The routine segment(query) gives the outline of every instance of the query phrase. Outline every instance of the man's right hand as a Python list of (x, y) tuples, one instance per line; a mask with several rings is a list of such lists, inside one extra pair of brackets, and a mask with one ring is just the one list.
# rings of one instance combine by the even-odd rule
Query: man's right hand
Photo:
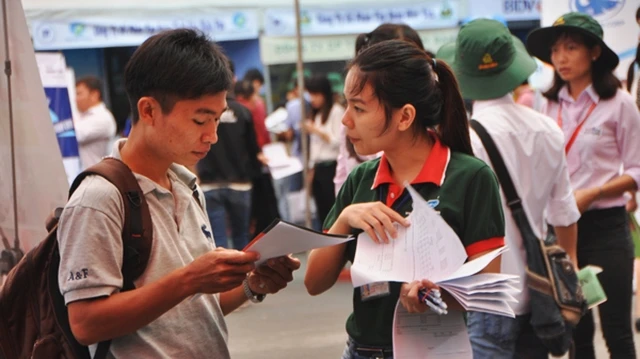
[(193, 262), (185, 268), (186, 274), (186, 279), (190, 289), (194, 293), (219, 293), (228, 291), (241, 285), (247, 274), (255, 268), (254, 262), (259, 259), (259, 255), (254, 252), (244, 252), (220, 248), (215, 249), (199, 257)]

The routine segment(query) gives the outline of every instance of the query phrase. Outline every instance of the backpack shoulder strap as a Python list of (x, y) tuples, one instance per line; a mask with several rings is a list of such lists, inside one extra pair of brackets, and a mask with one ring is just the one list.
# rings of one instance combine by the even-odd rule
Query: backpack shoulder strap
[[(92, 175), (98, 175), (106, 179), (117, 187), (123, 200), (124, 208), (124, 224), (122, 233), (123, 249), (123, 265), (122, 269), (123, 279), (123, 291), (135, 289), (134, 281), (144, 272), (150, 256), (153, 234), (151, 217), (148, 205), (138, 182), (130, 168), (123, 162), (114, 158), (108, 157), (79, 174), (74, 181), (70, 189), (69, 198), (86, 177)], [(98, 343), (94, 359), (105, 359), (109, 351), (111, 340)]]
[(98, 175), (108, 180), (119, 190), (124, 204), (124, 223), (122, 235), (124, 255), (122, 272), (124, 281), (123, 290), (129, 290), (134, 288), (133, 281), (139, 277), (145, 270), (150, 255), (153, 235), (152, 230), (152, 223), (148, 205), (137, 180), (128, 166), (118, 159), (108, 157), (79, 174), (72, 185), (70, 191), (70, 196), (78, 187), (84, 178), (90, 175)]

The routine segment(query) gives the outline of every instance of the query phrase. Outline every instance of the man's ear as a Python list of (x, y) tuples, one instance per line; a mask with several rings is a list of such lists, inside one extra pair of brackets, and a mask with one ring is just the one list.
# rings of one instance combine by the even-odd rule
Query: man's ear
[(404, 131), (410, 128), (415, 120), (416, 114), (416, 110), (414, 106), (410, 104), (405, 104), (401, 109), (397, 110), (397, 116), (400, 116), (400, 120), (398, 124), (398, 130)]
[(154, 98), (150, 97), (141, 97), (138, 102), (137, 105), (139, 116), (139, 121), (152, 125), (155, 123), (155, 120), (161, 110), (158, 102)]
[(90, 96), (92, 100), (92, 102), (97, 103), (102, 101), (102, 99), (99, 91), (95, 90), (90, 90)]

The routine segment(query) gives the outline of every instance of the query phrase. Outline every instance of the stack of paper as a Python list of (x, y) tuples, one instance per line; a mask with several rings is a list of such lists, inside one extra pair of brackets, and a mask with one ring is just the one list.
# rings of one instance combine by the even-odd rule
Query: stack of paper
[(494, 259), (504, 252), (505, 248), (500, 248), (466, 263), (467, 255), (462, 243), (455, 233), (435, 210), (428, 206), (425, 200), (408, 185), (413, 201), (413, 210), (409, 217), (411, 224), (408, 228), (398, 227), (398, 237), (387, 244), (377, 244), (365, 233), (359, 235), (355, 259), (351, 269), (353, 286), (357, 287), (374, 282), (385, 281), (410, 282), (417, 280), (428, 279), (449, 292), (465, 309), (491, 313), (514, 317), (515, 315), (508, 302), (516, 302), (512, 295), (519, 291), (511, 285), (520, 279), (516, 276), (493, 273), (476, 275)]
[(487, 273), (474, 275), (470, 277), (464, 277), (436, 283), (442, 288), (451, 294), (462, 306), (466, 311), (476, 311), (508, 316), (516, 317), (508, 302), (517, 302), (517, 300), (512, 296), (520, 291), (511, 285), (520, 282), (517, 276), (501, 274)]

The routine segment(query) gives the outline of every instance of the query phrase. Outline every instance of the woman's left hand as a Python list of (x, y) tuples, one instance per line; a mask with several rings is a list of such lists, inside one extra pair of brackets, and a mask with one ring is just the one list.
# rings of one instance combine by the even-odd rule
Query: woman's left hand
[(599, 188), (596, 187), (594, 188), (579, 189), (574, 191), (574, 195), (579, 210), (581, 214), (585, 212), (591, 205), (599, 196), (600, 192)]
[(419, 299), (419, 291), (422, 289), (428, 290), (439, 289), (439, 287), (430, 281), (425, 279), (421, 281), (414, 281), (410, 283), (406, 283), (402, 284), (400, 292), (400, 299), (401, 303), (406, 310), (410, 313), (423, 313), (427, 311), (429, 307)]

